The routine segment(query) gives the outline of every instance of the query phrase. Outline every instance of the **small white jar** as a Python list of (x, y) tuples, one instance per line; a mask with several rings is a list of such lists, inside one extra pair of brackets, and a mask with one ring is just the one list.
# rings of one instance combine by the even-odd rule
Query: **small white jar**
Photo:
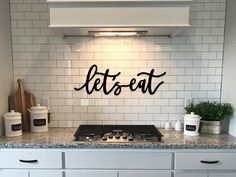
[(170, 123), (172, 122), (166, 121), (164, 126), (165, 130), (171, 130), (172, 128), (172, 124)]
[(30, 112), (30, 120), (31, 132), (44, 132), (48, 130), (48, 108), (43, 106), (40, 106), (40, 104), (37, 104), (37, 106), (29, 107), (31, 108), (27, 110)]
[(20, 136), (22, 135), (22, 122), (21, 113), (17, 112), (16, 112), (13, 110), (12, 110), (9, 112), (4, 114), (5, 128), (5, 136), (9, 137)]
[(184, 117), (184, 134), (190, 136), (198, 136), (199, 134), (199, 129), (200, 121), (201, 117), (193, 112), (190, 113), (192, 114), (186, 114)]
[(183, 127), (181, 122), (180, 121), (179, 119), (175, 124), (175, 131), (183, 131)]

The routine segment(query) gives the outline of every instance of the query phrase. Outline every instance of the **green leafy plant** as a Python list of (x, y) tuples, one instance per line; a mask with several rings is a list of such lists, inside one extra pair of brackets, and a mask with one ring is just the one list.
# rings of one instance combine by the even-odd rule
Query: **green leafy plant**
[(200, 115), (202, 118), (202, 120), (215, 121), (219, 121), (225, 118), (230, 117), (233, 113), (234, 110), (231, 104), (227, 103), (214, 102), (204, 101), (206, 102), (201, 102), (195, 105), (193, 104), (188, 105), (190, 106), (185, 107), (186, 112), (189, 113), (193, 112), (196, 114)]

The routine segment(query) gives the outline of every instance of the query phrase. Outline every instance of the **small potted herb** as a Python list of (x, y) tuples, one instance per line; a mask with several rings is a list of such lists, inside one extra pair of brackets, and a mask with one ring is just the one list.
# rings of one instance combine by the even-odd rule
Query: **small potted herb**
[(227, 103), (214, 102), (204, 101), (206, 102), (201, 102), (195, 105), (193, 104), (188, 105), (190, 106), (185, 107), (186, 112), (189, 113), (194, 112), (194, 113), (199, 115), (202, 117), (201, 122), (201, 132), (204, 133), (220, 134), (221, 130), (221, 126), (220, 121), (232, 115), (234, 110), (231, 104)]

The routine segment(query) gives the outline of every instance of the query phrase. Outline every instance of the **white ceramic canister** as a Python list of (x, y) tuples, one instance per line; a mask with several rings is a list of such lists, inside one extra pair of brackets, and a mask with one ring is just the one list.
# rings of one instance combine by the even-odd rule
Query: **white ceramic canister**
[(41, 104), (37, 104), (37, 106), (33, 106), (28, 109), (28, 110), (30, 113), (30, 122), (31, 132), (44, 132), (48, 130), (48, 108), (40, 105)]
[(21, 113), (17, 112), (16, 112), (13, 110), (12, 110), (9, 112), (4, 114), (5, 128), (5, 136), (9, 137), (20, 136), (22, 135), (22, 122)]
[(186, 114), (184, 117), (184, 134), (190, 136), (198, 136), (199, 134), (199, 129), (200, 121), (201, 117), (193, 112), (189, 113), (191, 114)]

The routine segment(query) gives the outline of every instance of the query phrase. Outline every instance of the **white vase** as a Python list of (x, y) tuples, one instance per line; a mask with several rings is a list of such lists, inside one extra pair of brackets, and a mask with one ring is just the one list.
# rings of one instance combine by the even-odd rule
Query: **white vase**
[(221, 125), (220, 121), (211, 121), (201, 120), (201, 131), (199, 132), (203, 133), (216, 134), (220, 134), (221, 132)]

